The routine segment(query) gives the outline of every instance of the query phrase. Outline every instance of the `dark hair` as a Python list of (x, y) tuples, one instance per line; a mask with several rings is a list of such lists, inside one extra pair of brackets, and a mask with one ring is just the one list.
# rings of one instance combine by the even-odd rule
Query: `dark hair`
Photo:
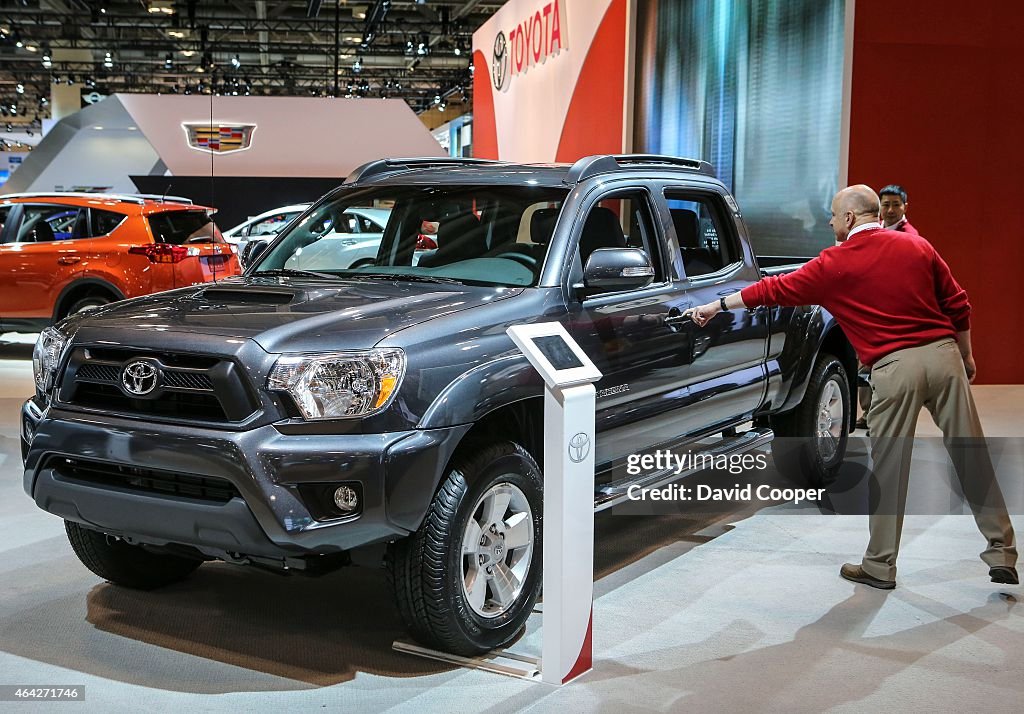
[(882, 188), (879, 192), (879, 197), (887, 195), (899, 196), (902, 203), (907, 203), (907, 192), (902, 186), (895, 184), (890, 184)]

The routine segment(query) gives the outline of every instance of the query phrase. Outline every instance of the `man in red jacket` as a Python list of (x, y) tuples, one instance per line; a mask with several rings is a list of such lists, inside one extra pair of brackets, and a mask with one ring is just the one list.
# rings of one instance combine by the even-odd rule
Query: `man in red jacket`
[(906, 217), (906, 211), (908, 203), (906, 190), (901, 185), (891, 184), (882, 188), (879, 193), (880, 205), (880, 218), (884, 228), (888, 230), (894, 230), (919, 235), (918, 231), (909, 222)]
[(702, 327), (720, 311), (767, 305), (795, 306), (818, 303), (834, 315), (856, 351), (861, 362), (870, 367), (874, 399), (867, 418), (872, 438), (872, 463), (878, 498), (869, 517), (870, 540), (861, 565), (844, 564), (840, 576), (881, 589), (894, 589), (914, 433), (921, 408), (926, 407), (944, 435), (959, 480), (989, 547), (981, 554), (993, 582), (1017, 584), (1015, 535), (997, 482), (969, 385), (976, 373), (970, 338), (970, 302), (931, 243), (916, 235), (883, 229), (879, 222), (879, 198), (868, 186), (858, 185), (843, 189), (833, 198), (831, 226), (838, 242), (791, 274), (768, 277), (717, 302), (694, 308), (690, 316)]

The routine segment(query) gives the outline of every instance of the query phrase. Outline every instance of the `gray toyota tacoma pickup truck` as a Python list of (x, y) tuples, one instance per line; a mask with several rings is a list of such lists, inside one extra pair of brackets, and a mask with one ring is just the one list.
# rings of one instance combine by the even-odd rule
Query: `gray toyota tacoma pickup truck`
[[(699, 328), (684, 315), (686, 309), (740, 290), (768, 272), (793, 269), (755, 258), (738, 205), (705, 162), (661, 156), (607, 155), (584, 158), (572, 165), (523, 165), (467, 159), (392, 159), (364, 165), (269, 244), (252, 243), (245, 276), (120, 302), (71, 317), (41, 333), (33, 359), (36, 393), (21, 410), (25, 489), (39, 507), (64, 519), (72, 549), (91, 571), (117, 585), (148, 589), (183, 579), (204, 561), (219, 560), (294, 573), (320, 574), (378, 552), (390, 573), (401, 613), (414, 637), (429, 646), (468, 655), (506, 644), (521, 628), (540, 594), (542, 519), (542, 382), (505, 333), (510, 325), (540, 321), (560, 321), (605, 375), (597, 385), (595, 509), (623, 502), (630, 485), (657, 485), (679, 477), (669, 472), (626, 476), (618, 466), (631, 453), (654, 448), (699, 448), (732, 454), (764, 446), (773, 434), (799, 438), (775, 457), (821, 483), (839, 467), (851, 424), (856, 357), (832, 316), (820, 308), (733, 310)], [(332, 268), (330, 244), (359, 229), (343, 219), (356, 206), (389, 211), (374, 265)]]

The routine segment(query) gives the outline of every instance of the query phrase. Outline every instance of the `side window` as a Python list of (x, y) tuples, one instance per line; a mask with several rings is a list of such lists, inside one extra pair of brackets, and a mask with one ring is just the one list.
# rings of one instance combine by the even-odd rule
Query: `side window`
[(713, 273), (739, 260), (740, 256), (738, 249), (731, 241), (727, 232), (722, 229), (721, 218), (710, 196), (669, 189), (665, 193), (676, 236), (669, 241), (672, 260), (679, 267), (679, 262), (687, 278), (692, 278)]
[(335, 225), (335, 233), (344, 234), (353, 234), (359, 232), (358, 218), (353, 214), (346, 212), (345, 211)]
[(369, 219), (363, 216), (356, 215), (356, 219), (358, 223), (359, 233), (378, 233), (382, 231), (374, 225)]
[(7, 222), (8, 217), (12, 207), (9, 205), (0, 207), (0, 236), (2, 236), (3, 230)]
[[(92, 232), (88, 235), (76, 235), (73, 237), (99, 237), (107, 235), (112, 232), (126, 219), (126, 215), (111, 211), (94, 208), (90, 210), (92, 217)], [(78, 223), (84, 223), (84, 220)]]
[(54, 205), (25, 205), (23, 219), (15, 241), (21, 243), (44, 242), (51, 242), (70, 239), (73, 234), (74, 227), (80, 213), (79, 209), (66, 206)]
[(290, 219), (290, 216), (286, 214), (276, 214), (251, 225), (249, 231), (249, 236), (256, 236), (275, 235), (283, 229)]
[(577, 248), (578, 265), (580, 270), (584, 268), (587, 260), (594, 251), (600, 248), (631, 247), (645, 251), (655, 270), (654, 283), (665, 281), (665, 272), (657, 234), (651, 212), (650, 203), (644, 191), (637, 190), (615, 193), (601, 200), (591, 208), (583, 225)]

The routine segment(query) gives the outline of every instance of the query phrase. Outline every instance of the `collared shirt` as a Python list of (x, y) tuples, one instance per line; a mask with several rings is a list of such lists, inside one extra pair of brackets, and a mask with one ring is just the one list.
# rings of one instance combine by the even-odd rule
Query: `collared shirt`
[(900, 227), (905, 224), (907, 221), (906, 215), (899, 220), (895, 224), (882, 226), (887, 230), (900, 230)]
[(860, 225), (851, 230), (847, 236), (847, 240), (857, 234), (863, 231), (882, 228), (881, 224), (878, 222), (869, 222)]

